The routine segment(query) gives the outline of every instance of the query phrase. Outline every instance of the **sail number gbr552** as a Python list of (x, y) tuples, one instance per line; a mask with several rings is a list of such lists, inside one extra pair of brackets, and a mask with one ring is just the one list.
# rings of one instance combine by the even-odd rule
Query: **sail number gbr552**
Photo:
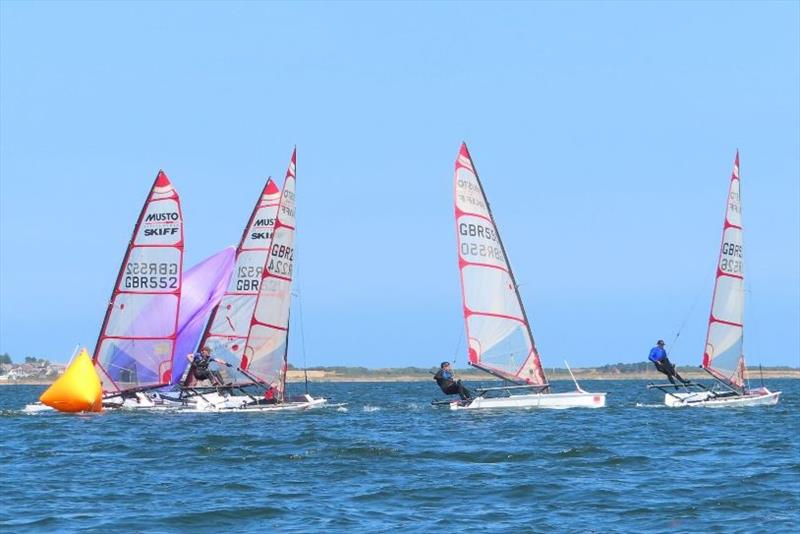
[(125, 271), (125, 275), (122, 280), (121, 289), (125, 290), (136, 289), (177, 289), (178, 279), (178, 263), (156, 262), (145, 263), (143, 262), (129, 262), (126, 266)]

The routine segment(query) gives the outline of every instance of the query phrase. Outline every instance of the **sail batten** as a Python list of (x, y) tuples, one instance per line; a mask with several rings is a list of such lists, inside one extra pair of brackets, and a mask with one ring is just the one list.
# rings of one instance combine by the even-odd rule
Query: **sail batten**
[(471, 364), (490, 373), (518, 383), (545, 385), (546, 380), (515, 279), (481, 183), (466, 146), (462, 144), (455, 166), (454, 189), (458, 263), (462, 290), (462, 304), (468, 340), (468, 357)]
[(737, 151), (727, 197), (721, 244), (716, 269), (715, 283), (712, 300), (702, 366), (714, 376), (740, 390), (745, 389), (746, 369), (743, 350), (744, 302), (744, 260), (739, 169), (739, 155)]
[[(227, 289), (220, 302), (214, 309), (199, 346), (208, 346), (212, 349), (214, 357), (221, 359), (234, 366), (239, 366), (244, 356), (247, 337), (255, 307), (271, 240), (273, 234), (280, 196), (280, 191), (272, 178), (268, 178), (252, 210), (236, 250), (236, 258), (232, 276)], [(239, 381), (239, 374), (226, 377), (231, 381)]]
[(183, 222), (179, 196), (164, 172), (160, 170), (140, 212), (116, 280), (94, 352), (93, 359), (105, 393), (170, 383), (179, 318), (183, 265)]

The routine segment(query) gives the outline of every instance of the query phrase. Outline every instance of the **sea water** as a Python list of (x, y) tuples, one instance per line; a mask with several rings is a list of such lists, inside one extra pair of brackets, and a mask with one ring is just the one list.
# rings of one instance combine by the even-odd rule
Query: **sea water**
[[(644, 381), (582, 382), (587, 391), (608, 391), (607, 409), (459, 411), (430, 407), (429, 401), (441, 396), (433, 381), (412, 383), (312, 383), (312, 394), (329, 396), (348, 405), (298, 413), (176, 413), (110, 412), (95, 414), (22, 413), (21, 408), (38, 397), (43, 386), (0, 386), (0, 532), (265, 532), (349, 532), (611, 532), (680, 531), (711, 532), (798, 532), (800, 519), (800, 380), (767, 380), (767, 387), (784, 392), (776, 407), (710, 409), (662, 407), (663, 394), (646, 390)], [(559, 383), (556, 388), (567, 390), (571, 384)]]

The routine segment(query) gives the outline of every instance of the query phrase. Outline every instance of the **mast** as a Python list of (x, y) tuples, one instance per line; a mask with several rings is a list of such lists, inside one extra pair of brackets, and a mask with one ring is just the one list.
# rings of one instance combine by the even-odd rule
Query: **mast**
[[(286, 329), (286, 339), (284, 346), (283, 362), (280, 374), (280, 386), (279, 391), (281, 396), (279, 400), (284, 401), (286, 381), (288, 370), (288, 353), (290, 322), (291, 310), (289, 310)], [(306, 391), (307, 389), (307, 374), (306, 376)]]
[(745, 376), (746, 370), (743, 351), (744, 283), (743, 229), (742, 225), (739, 168), (739, 155), (737, 151), (729, 187), (719, 255), (715, 275), (715, 283), (710, 312), (702, 367), (717, 379), (730, 386), (741, 394), (745, 389)]

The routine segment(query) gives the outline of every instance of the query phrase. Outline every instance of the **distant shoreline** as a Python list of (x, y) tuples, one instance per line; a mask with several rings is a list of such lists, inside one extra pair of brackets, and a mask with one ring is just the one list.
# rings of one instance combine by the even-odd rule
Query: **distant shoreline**
[[(308, 378), (310, 382), (323, 383), (342, 383), (346, 382), (363, 383), (423, 382), (432, 380), (432, 374), (410, 374), (406, 375), (384, 374), (340, 374), (331, 372), (308, 370)], [(653, 381), (666, 380), (665, 376), (659, 373), (644, 372), (640, 373), (631, 372), (627, 373), (601, 373), (593, 371), (583, 372), (574, 369), (575, 378), (580, 381), (639, 380), (648, 380)], [(800, 379), (800, 369), (796, 370), (764, 370), (763, 375), (764, 379)], [(0, 381), (0, 386), (21, 385), (38, 385), (45, 386), (51, 384), (52, 380), (33, 379), (16, 381), (8, 380)], [(493, 380), (491, 376), (470, 372), (457, 374), (463, 381), (486, 381)], [(302, 383), (305, 379), (305, 372), (298, 370), (289, 370), (286, 382), (293, 384)], [(679, 371), (685, 378), (697, 380), (711, 379), (706, 373), (694, 371), (688, 372)], [(569, 381), (572, 377), (566, 372), (557, 372), (547, 373), (551, 381)], [(758, 381), (762, 377), (758, 371), (749, 374), (750, 381)]]

